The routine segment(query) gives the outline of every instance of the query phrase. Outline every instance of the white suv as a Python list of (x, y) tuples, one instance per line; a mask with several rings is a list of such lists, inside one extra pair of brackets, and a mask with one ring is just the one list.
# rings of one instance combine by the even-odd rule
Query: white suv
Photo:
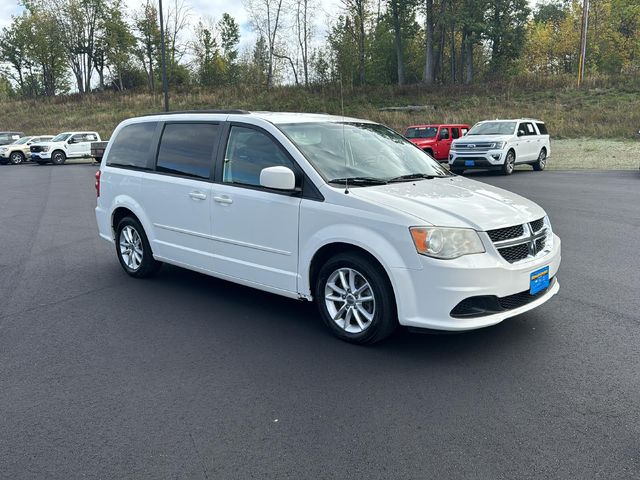
[(100, 135), (96, 132), (65, 132), (58, 135), (48, 142), (42, 142), (31, 145), (30, 149), (32, 162), (33, 161), (41, 165), (48, 163), (52, 163), (55, 165), (61, 165), (65, 163), (67, 158), (80, 158), (89, 157), (91, 153), (91, 143), (100, 141)]
[(531, 164), (536, 171), (544, 170), (550, 154), (550, 141), (547, 129), (544, 123), (538, 120), (530, 119), (517, 119), (515, 120), (496, 120), (480, 122), (473, 126), (465, 136), (454, 141), (451, 146), (449, 157), (449, 165), (452, 172), (460, 174), (465, 170), (477, 168), (484, 169), (498, 169), (507, 175), (511, 174), (516, 164)]
[(556, 275), (561, 261), (560, 244), (543, 209), (529, 200), (498, 188), (454, 175), (394, 131), (369, 121), (324, 115), (230, 111), (163, 114), (122, 121), (111, 137), (96, 178), (97, 201), (96, 216), (100, 237), (115, 244), (116, 255), (125, 273), (138, 278), (153, 275), (164, 262), (295, 299), (315, 300), (325, 324), (338, 337), (358, 344), (384, 339), (399, 324), (411, 327), (460, 331), (489, 326), (543, 304), (559, 291)]

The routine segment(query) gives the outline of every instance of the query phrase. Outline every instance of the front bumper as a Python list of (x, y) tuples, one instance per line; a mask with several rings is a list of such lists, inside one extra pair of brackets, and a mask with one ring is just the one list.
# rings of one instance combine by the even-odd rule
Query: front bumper
[(51, 153), (49, 152), (31, 152), (31, 159), (32, 161), (45, 160), (49, 161), (51, 158)]
[[(555, 235), (553, 247), (548, 253), (527, 261), (511, 264), (505, 261), (495, 249), (489, 247), (484, 254), (469, 255), (453, 260), (439, 260), (427, 257), (421, 257), (423, 268), (419, 270), (402, 269), (398, 268), (392, 269), (391, 274), (397, 300), (399, 324), (411, 327), (455, 331), (472, 330), (497, 324), (506, 319), (528, 311), (546, 302), (558, 292), (559, 284), (556, 277), (561, 261), (561, 243), (559, 238)], [(451, 315), (452, 310), (462, 301), (470, 297), (483, 296), (509, 297), (529, 290), (531, 273), (545, 266), (549, 266), (549, 275), (552, 280), (549, 288), (524, 305), (501, 312), (467, 318), (456, 318)]]
[(479, 168), (484, 169), (501, 168), (504, 163), (506, 155), (502, 150), (490, 150), (490, 151), (478, 153), (468, 152), (462, 152), (450, 151), (448, 162), (450, 168), (461, 169), (468, 169)]

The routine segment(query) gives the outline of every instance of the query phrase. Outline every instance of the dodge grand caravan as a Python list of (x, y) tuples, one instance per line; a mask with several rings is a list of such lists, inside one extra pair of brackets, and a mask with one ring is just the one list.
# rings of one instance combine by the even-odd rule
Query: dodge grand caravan
[(493, 325), (543, 304), (559, 291), (556, 275), (560, 264), (560, 239), (554, 234), (548, 217), (540, 206), (513, 193), (452, 174), (400, 135), (381, 125), (364, 120), (324, 115), (227, 111), (164, 114), (124, 120), (115, 130), (96, 176), (97, 203), (96, 216), (100, 236), (115, 245), (116, 255), (125, 273), (140, 279), (155, 274), (163, 262), (296, 299), (315, 301), (325, 325), (338, 337), (356, 343), (373, 343), (389, 335), (398, 324), (415, 328), (461, 331)]

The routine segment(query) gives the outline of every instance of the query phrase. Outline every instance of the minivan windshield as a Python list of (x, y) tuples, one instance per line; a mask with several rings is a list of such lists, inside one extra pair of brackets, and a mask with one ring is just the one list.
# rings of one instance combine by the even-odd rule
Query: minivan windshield
[(51, 141), (52, 142), (60, 142), (64, 141), (71, 136), (71, 134), (65, 133), (55, 136)]
[(410, 139), (421, 138), (435, 138), (437, 134), (438, 128), (436, 127), (412, 127), (408, 128), (405, 134), (405, 137)]
[(379, 184), (391, 181), (406, 181), (426, 178), (450, 176), (449, 172), (429, 156), (403, 137), (387, 127), (378, 124), (347, 122), (312, 122), (306, 123), (282, 124), (278, 126), (298, 148), (328, 183), (335, 183), (353, 179), (355, 184)]
[(494, 121), (492, 122), (485, 122), (474, 125), (471, 129), (466, 135), (511, 135), (514, 133), (516, 126), (516, 122), (504, 121)]

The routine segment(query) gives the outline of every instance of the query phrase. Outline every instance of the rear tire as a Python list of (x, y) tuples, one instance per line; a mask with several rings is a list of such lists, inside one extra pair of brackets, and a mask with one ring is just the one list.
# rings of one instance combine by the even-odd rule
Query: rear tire
[(162, 266), (162, 263), (155, 260), (149, 243), (146, 235), (142, 226), (136, 218), (128, 216), (120, 220), (116, 229), (115, 243), (116, 245), (116, 254), (121, 265), (127, 274), (135, 278), (146, 278), (154, 276)]
[(25, 157), (23, 153), (19, 152), (12, 152), (10, 156), (10, 163), (14, 165), (17, 165), (22, 163), (25, 161)]
[(515, 166), (515, 153), (513, 150), (509, 150), (505, 158), (504, 164), (502, 166), (502, 173), (505, 175), (510, 175), (513, 173)]
[(541, 171), (545, 169), (546, 165), (547, 153), (545, 148), (543, 148), (540, 152), (539, 156), (536, 162), (532, 164), (534, 171)]
[(334, 335), (347, 342), (358, 344), (369, 344), (377, 342), (391, 335), (398, 325), (396, 304), (392, 286), (382, 267), (361, 253), (353, 252), (345, 252), (334, 256), (321, 267), (316, 278), (314, 297), (321, 316), (325, 324)]
[(52, 153), (51, 157), (51, 161), (53, 165), (63, 165), (66, 161), (66, 155), (63, 151), (59, 150), (57, 150)]

